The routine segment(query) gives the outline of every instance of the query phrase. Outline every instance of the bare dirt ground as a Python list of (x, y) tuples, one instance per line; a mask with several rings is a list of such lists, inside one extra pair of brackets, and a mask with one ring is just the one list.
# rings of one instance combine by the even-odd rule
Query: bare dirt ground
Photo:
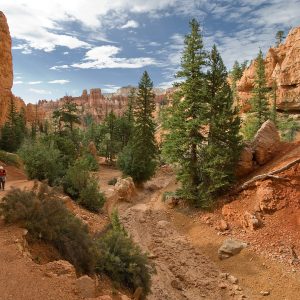
[[(291, 240), (298, 248), (299, 237), (298, 218), (299, 214), (297, 185), (299, 181), (299, 166), (279, 175), (289, 179), (294, 184), (280, 183), (275, 189), (286, 201), (282, 209), (264, 216), (264, 226), (256, 231), (245, 231), (239, 224), (239, 218), (228, 219), (231, 229), (221, 233), (217, 228), (217, 224), (223, 216), (221, 208), (212, 213), (200, 213), (184, 207), (172, 209), (162, 201), (162, 196), (165, 191), (174, 191), (177, 187), (173, 174), (162, 170), (143, 188), (139, 189), (136, 197), (130, 202), (118, 202), (118, 209), (122, 222), (135, 241), (148, 253), (156, 268), (156, 273), (152, 278), (152, 294), (147, 298), (151, 300), (176, 299), (244, 299), (279, 299), (293, 300), (300, 298), (300, 280), (297, 266), (283, 263), (289, 256), (286, 252), (289, 244), (284, 242)], [(41, 267), (23, 254), (15, 240), (19, 238), (18, 228), (5, 226), (0, 223), (0, 268), (7, 271), (0, 273), (0, 291), (5, 291), (0, 299), (79, 299), (74, 288), (74, 282), (46, 278), (42, 271), (38, 271)], [(101, 230), (109, 221), (108, 216), (89, 213), (75, 204), (67, 197), (62, 198), (73, 212), (85, 222), (93, 232)], [(276, 169), (300, 156), (300, 143), (283, 148), (271, 162), (254, 173), (250, 177)], [(220, 262), (216, 252), (224, 240), (228, 236), (240, 239), (249, 243), (249, 247), (236, 256)], [(252, 207), (257, 187), (242, 192), (233, 199), (224, 199), (232, 202), (227, 205), (239, 216)], [(120, 171), (102, 164), (100, 172), (94, 175), (99, 177), (101, 189), (112, 198), (115, 189), (107, 183), (110, 179), (120, 176)], [(24, 172), (8, 167), (8, 187), (32, 187), (33, 181), (27, 181)], [(233, 284), (219, 276), (221, 272), (231, 274), (238, 278), (238, 284)], [(262, 291), (271, 292), (268, 296), (261, 296)], [(37, 282), (36, 286), (31, 290), (32, 282)], [(26, 293), (26, 289), (32, 293), (30, 298)], [(1, 191), (0, 198), (5, 194)], [(280, 250), (279, 256), (275, 253)]]

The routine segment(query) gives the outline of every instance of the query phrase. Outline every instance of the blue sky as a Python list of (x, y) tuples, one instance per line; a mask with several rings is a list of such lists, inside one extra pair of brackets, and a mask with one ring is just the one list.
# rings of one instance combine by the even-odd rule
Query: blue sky
[(122, 86), (130, 84), (136, 85), (143, 71), (147, 69), (156, 86), (165, 88), (172, 85), (175, 73), (179, 66), (184, 36), (188, 31), (188, 22), (193, 16), (199, 20), (203, 29), (205, 47), (208, 49), (215, 43), (218, 47), (226, 64), (229, 69), (235, 60), (251, 60), (257, 53), (260, 46), (264, 52), (275, 43), (275, 32), (282, 29), (287, 32), (291, 27), (300, 26), (300, 0), (239, 0), (235, 1), (221, 0), (75, 0), (53, 0), (49, 1), (33, 0), (0, 0), (0, 8), (7, 16), (13, 41), (14, 79), (13, 92), (27, 102), (35, 102), (40, 99), (56, 99), (66, 94), (73, 95), (80, 95), (82, 90), (99, 87), (105, 92), (111, 92)]

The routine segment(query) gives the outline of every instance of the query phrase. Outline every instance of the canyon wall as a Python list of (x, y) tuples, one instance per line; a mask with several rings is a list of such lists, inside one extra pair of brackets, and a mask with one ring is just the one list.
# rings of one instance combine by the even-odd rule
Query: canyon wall
[(11, 90), (13, 83), (13, 65), (12, 60), (11, 43), (12, 45), (9, 29), (5, 15), (0, 11), (0, 125), (4, 124), (6, 120), (11, 101), (11, 99), (14, 99), (15, 105), (19, 111), (21, 107), (25, 107), (24, 102), (19, 98), (13, 96)]
[[(300, 113), (300, 27), (296, 27), (289, 32), (285, 42), (279, 45), (278, 47), (270, 48), (265, 57), (265, 65), (267, 86), (271, 89), (275, 82), (277, 86), (277, 109)], [(256, 62), (252, 61), (250, 65), (244, 72), (242, 77), (237, 85), (240, 99), (244, 111), (248, 111), (249, 107), (248, 100), (251, 96), (251, 91), (254, 85)]]

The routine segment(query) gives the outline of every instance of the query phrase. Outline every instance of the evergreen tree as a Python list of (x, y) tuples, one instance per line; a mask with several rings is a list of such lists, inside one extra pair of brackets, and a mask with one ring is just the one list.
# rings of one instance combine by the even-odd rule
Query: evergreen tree
[(147, 72), (145, 71), (142, 76), (139, 85), (133, 113), (135, 120), (135, 124), (134, 131), (128, 144), (119, 156), (118, 164), (124, 174), (132, 177), (135, 182), (141, 183), (151, 178), (155, 172), (156, 164), (155, 157), (156, 159), (157, 148), (154, 135), (155, 131), (155, 124), (153, 118), (153, 114), (155, 110), (155, 106), (153, 90), (153, 84)]
[(26, 134), (26, 130), (25, 117), (24, 109), (21, 109), (19, 113), (17, 112), (13, 97), (11, 97), (10, 102), (10, 106), (8, 114), (6, 123), (4, 125), (1, 130), (1, 136), (0, 145), (2, 149), (9, 152), (13, 152), (17, 151), (23, 141)]
[(113, 111), (111, 111), (107, 116), (104, 121), (105, 131), (105, 136), (103, 142), (104, 151), (106, 159), (111, 163), (112, 163), (115, 156), (118, 152), (119, 147), (118, 144), (119, 142), (117, 138), (117, 118)]
[(65, 123), (65, 127), (69, 128), (71, 132), (73, 132), (74, 124), (80, 124), (80, 120), (76, 103), (73, 102), (71, 97), (67, 96), (66, 95), (66, 100), (60, 111), (60, 120)]
[(166, 159), (178, 167), (177, 176), (182, 185), (181, 189), (177, 193), (192, 203), (199, 205), (201, 197), (200, 184), (202, 183), (204, 174), (201, 165), (201, 153), (206, 144), (207, 140), (205, 134), (208, 122), (209, 106), (206, 90), (206, 85), (205, 70), (207, 66), (207, 55), (204, 50), (201, 32), (197, 21), (194, 18), (190, 23), (191, 33), (186, 35), (184, 43), (185, 45), (181, 62), (181, 69), (176, 76), (185, 80), (178, 84), (179, 90), (174, 96), (172, 106), (166, 110), (166, 119), (163, 125), (167, 131), (163, 148), (163, 153)]
[(265, 121), (269, 118), (270, 114), (268, 102), (267, 95), (269, 91), (266, 85), (265, 68), (263, 56), (262, 51), (260, 50), (256, 60), (256, 67), (255, 76), (254, 87), (252, 91), (252, 96), (251, 101), (252, 107), (251, 111), (252, 111), (256, 119), (257, 127), (257, 131)]
[(272, 88), (272, 106), (270, 115), (270, 119), (274, 122), (275, 125), (277, 125), (277, 109), (276, 111), (277, 103), (277, 86), (276, 81), (273, 81)]
[(280, 30), (278, 32), (277, 30), (276, 37), (276, 46), (278, 47), (282, 42), (284, 38), (284, 31)]
[(240, 126), (240, 120), (238, 116), (237, 111), (233, 106), (233, 98), (231, 90), (227, 81), (228, 75), (226, 68), (218, 51), (214, 45), (209, 57), (207, 77), (207, 88), (210, 108), (208, 128), (209, 129), (207, 146), (204, 148), (202, 156), (202, 166), (204, 175), (201, 187), (202, 193), (206, 192), (207, 200), (210, 200), (220, 192), (225, 190), (234, 181), (234, 172), (241, 148), (241, 138), (239, 134)]

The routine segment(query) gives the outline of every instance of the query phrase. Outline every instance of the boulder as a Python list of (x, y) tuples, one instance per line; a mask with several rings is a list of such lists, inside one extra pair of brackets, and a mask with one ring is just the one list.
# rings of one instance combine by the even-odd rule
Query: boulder
[(252, 147), (254, 152), (254, 158), (256, 162), (260, 165), (262, 165), (271, 160), (274, 155), (276, 152), (280, 144), (280, 137), (277, 129), (273, 122), (269, 120), (268, 120), (264, 123), (263, 123), (261, 127), (256, 134), (252, 143)]
[(76, 278), (76, 272), (74, 266), (67, 261), (63, 260), (59, 260), (57, 261), (49, 262), (43, 266), (45, 269), (45, 274), (50, 277), (57, 276), (63, 276), (72, 277)]
[(228, 239), (224, 241), (222, 245), (219, 249), (218, 252), (219, 259), (223, 260), (235, 255), (236, 255), (241, 252), (241, 250), (247, 247), (247, 243), (241, 241), (230, 239)]
[(131, 202), (133, 197), (136, 196), (136, 189), (132, 178), (130, 177), (126, 177), (128, 178), (120, 178), (118, 179), (116, 184), (115, 184), (114, 188), (117, 194), (118, 198), (118, 200), (122, 201), (126, 201)]
[(83, 298), (91, 298), (95, 297), (96, 292), (96, 288), (94, 280), (90, 277), (86, 275), (84, 275), (76, 280), (76, 286), (79, 293)]

